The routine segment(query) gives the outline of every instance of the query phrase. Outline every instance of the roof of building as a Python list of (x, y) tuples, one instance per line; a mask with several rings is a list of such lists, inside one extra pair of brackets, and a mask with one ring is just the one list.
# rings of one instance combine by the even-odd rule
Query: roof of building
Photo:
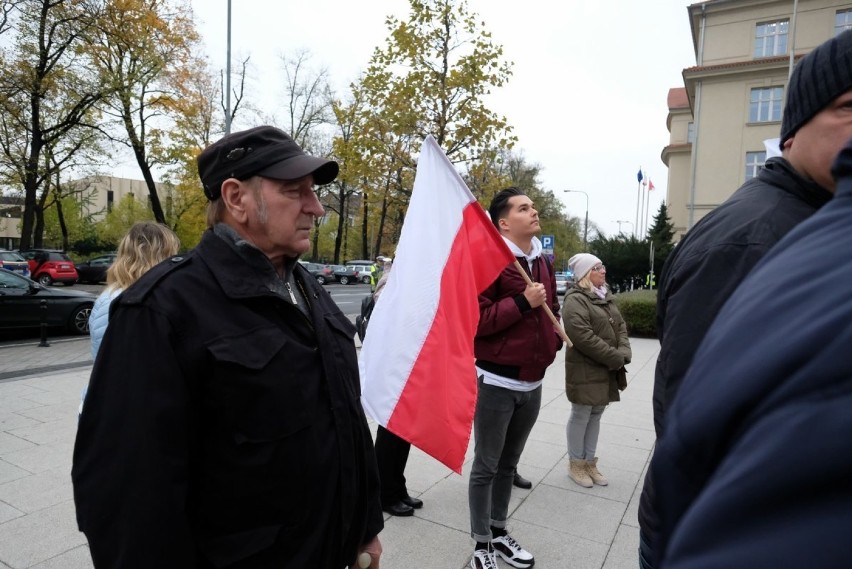
[(667, 103), (669, 110), (674, 109), (689, 108), (689, 103), (686, 88), (682, 87), (678, 87), (674, 88), (670, 88), (668, 92)]

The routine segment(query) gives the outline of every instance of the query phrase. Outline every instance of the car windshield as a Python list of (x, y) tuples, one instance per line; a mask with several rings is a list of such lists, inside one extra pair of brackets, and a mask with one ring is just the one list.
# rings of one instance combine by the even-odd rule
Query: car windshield
[(6, 251), (8, 252), (0, 252), (0, 260), (5, 261), (24, 262), (25, 260), (23, 257), (16, 253)]

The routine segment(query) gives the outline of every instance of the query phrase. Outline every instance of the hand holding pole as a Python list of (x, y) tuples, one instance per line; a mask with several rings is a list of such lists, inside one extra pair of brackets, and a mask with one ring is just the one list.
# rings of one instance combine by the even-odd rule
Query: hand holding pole
[[(558, 331), (559, 335), (565, 343), (567, 347), (572, 347), (572, 343), (565, 332), (563, 328), (552, 312), (550, 308), (547, 304), (542, 304), (541, 306)], [(526, 271), (524, 270), (519, 261), (515, 259), (514, 263), (517, 269), (524, 279), (527, 285), (532, 285), (533, 283)]]

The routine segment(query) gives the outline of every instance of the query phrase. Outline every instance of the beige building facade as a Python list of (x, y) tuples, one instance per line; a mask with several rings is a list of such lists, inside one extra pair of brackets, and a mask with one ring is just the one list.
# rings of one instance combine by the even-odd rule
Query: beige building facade
[[(147, 186), (143, 180), (104, 176), (90, 176), (70, 182), (81, 192), (80, 202), (82, 206), (82, 215), (87, 216), (91, 215), (94, 222), (102, 220), (111, 209), (129, 195), (150, 209), (150, 199)], [(20, 241), (22, 198), (1, 198), (0, 203), (0, 248), (16, 249)], [(171, 212), (172, 189), (171, 185), (156, 183), (158, 194), (164, 213), (168, 217)]]
[(688, 6), (688, 11), (697, 65), (683, 70), (684, 86), (669, 90), (667, 123), (671, 139), (660, 156), (668, 168), (668, 209), (678, 238), (698, 220), (720, 204), (748, 179), (756, 174), (767, 158), (765, 141), (779, 137), (787, 80), (795, 62), (818, 45), (845, 29), (852, 29), (852, 1), (822, 0), (712, 0)]

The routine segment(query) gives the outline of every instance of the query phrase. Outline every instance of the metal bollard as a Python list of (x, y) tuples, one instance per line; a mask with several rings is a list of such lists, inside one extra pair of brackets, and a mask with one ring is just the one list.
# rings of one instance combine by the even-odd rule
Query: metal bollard
[(47, 309), (47, 300), (44, 299), (40, 300), (41, 316), (41, 321), (40, 325), (41, 337), (39, 347), (50, 347), (47, 337), (47, 317), (46, 313)]

